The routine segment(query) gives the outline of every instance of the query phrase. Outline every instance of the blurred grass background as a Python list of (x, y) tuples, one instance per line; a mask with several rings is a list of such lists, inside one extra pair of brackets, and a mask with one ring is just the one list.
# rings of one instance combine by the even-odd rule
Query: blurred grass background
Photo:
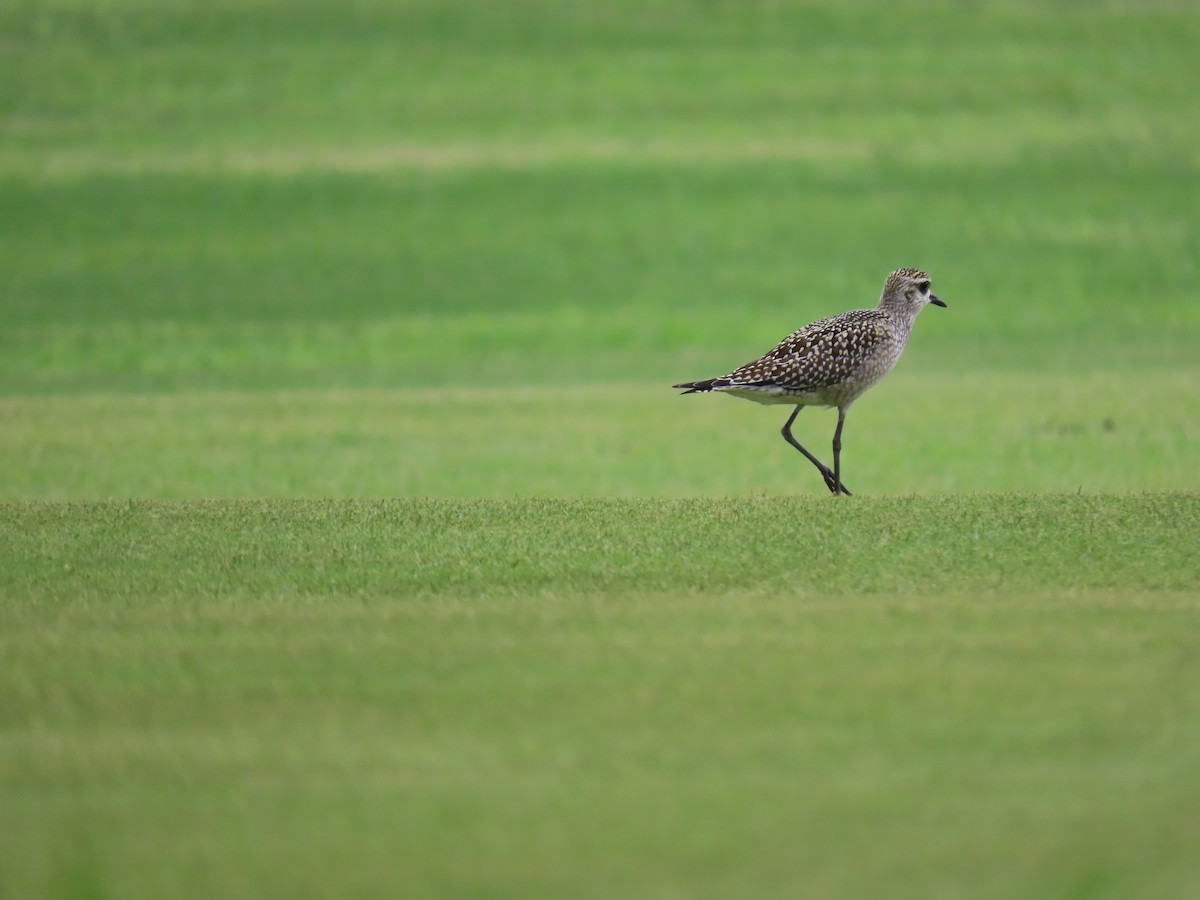
[[(1180, 896), (1195, 893), (1197, 504), (1200, 488), (1200, 305), (1196, 304), (1200, 2), (906, 2), (427, 0), (9, 0), (0, 6), (0, 501), (0, 831), (0, 896), (976, 896)], [(725, 372), (811, 319), (875, 302), (884, 274), (902, 264), (927, 268), (950, 309), (926, 311), (896, 372), (853, 408), (843, 458), (853, 502), (831, 503), (819, 479), (776, 435), (782, 413), (721, 399), (673, 396), (671, 382)], [(810, 410), (796, 422), (800, 440), (825, 453), (834, 417)]]
[[(848, 484), (875, 492), (1015, 489), (1197, 489), (1200, 476), (1176, 450), (1195, 438), (1200, 306), (1195, 303), (1200, 11), (1195, 3), (993, 3), (960, 8), (931, 2), (822, 4), (765, 2), (446, 3), (373, 0), (351, 3), (10, 1), (0, 11), (0, 388), (9, 424), (0, 440), (4, 497), (409, 494), (445, 495), (746, 493), (812, 487), (775, 433), (778, 417), (711, 398), (674, 399), (667, 384), (729, 370), (812, 318), (874, 303), (884, 274), (900, 264), (926, 267), (951, 309), (925, 314), (895, 375), (857, 407), (847, 427)], [(588, 422), (575, 457), (604, 454), (605, 435), (628, 430), (637, 451), (603, 460), (610, 477), (567, 463), (556, 480), (544, 446), (561, 443), (554, 414), (501, 460), (494, 479), (470, 477), (479, 442), (529, 427), (508, 388), (564, 389), (549, 405), (565, 406), (588, 385)], [(996, 450), (981, 403), (1022, 427), (1064, 433), (1040, 467), (991, 476)], [(324, 421), (307, 474), (284, 483), (273, 476), (271, 432), (309, 431)], [(167, 473), (205, 467), (198, 446), (169, 435), (205, 426), (225, 445), (229, 464), (187, 481)], [(191, 411), (158, 422), (161, 443), (146, 443), (126, 400), (134, 393)], [(391, 391), (369, 414), (392, 435), (391, 452), (376, 452), (350, 391)], [(223, 409), (261, 397), (263, 437), (237, 437)], [(800, 427), (810, 446), (826, 446), (833, 422), (815, 412)], [(89, 454), (74, 428), (106, 433), (122, 455)], [(755, 461), (749, 478), (711, 463), (725, 452)], [(637, 475), (669, 456), (675, 476), (657, 482)], [(279, 391), (329, 391), (305, 402), (271, 401)], [(448, 430), (422, 397), (448, 403)], [(972, 440), (952, 423), (985, 420)], [(930, 453), (916, 478), (902, 460)], [(476, 415), (471, 437), (452, 423)]]

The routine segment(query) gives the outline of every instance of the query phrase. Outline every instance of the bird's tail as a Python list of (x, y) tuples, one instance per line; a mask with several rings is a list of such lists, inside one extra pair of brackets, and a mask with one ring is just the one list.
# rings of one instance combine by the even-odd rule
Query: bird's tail
[(673, 385), (672, 387), (678, 389), (683, 389), (685, 394), (700, 392), (710, 392), (714, 387), (725, 385), (729, 383), (726, 379), (711, 378), (699, 381), (689, 382)]

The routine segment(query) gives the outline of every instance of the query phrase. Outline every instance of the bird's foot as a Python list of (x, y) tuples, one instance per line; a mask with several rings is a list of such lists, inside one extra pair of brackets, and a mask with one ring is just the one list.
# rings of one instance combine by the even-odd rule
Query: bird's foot
[(825, 469), (822, 473), (827, 487), (835, 496), (841, 494), (847, 496), (851, 496), (851, 492), (842, 484), (837, 479), (831, 470)]

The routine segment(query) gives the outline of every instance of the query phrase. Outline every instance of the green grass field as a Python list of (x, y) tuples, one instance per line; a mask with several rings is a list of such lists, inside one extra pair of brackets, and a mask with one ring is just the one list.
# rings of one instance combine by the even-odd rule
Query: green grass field
[[(0, 13), (0, 896), (839, 897), (1178, 897), (1200, 894), (1193, 835), (1200, 798), (1200, 494), (1199, 155), (1200, 3), (1003, 2), (953, 9), (929, 2), (549, 2), (14, 0)], [(898, 369), (848, 416), (842, 464), (854, 497), (837, 501), (777, 433), (787, 412), (711, 397), (675, 397), (668, 384), (727, 372), (810, 319), (873, 303), (889, 269), (923, 266), (950, 307), (924, 312)], [(812, 409), (796, 421), (799, 440), (826, 457), (835, 417)]]
[(11, 559), (4, 576), (5, 865), (10, 894), (445, 896), (1188, 896), (1200, 883), (1193, 833), (1200, 794), (1200, 560), (1188, 538), (1200, 528), (1200, 498), (1159, 495), (1123, 499), (1064, 495), (830, 502), (827, 498), (645, 501), (273, 501), (7, 505), (0, 528)]

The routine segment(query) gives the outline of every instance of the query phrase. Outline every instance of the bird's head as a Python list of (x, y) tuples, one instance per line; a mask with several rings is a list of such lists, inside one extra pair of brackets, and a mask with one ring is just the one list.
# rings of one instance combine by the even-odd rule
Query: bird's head
[(931, 279), (924, 271), (913, 268), (901, 268), (892, 272), (885, 280), (879, 306), (905, 311), (914, 316), (929, 303), (944, 308), (947, 304), (930, 291)]

